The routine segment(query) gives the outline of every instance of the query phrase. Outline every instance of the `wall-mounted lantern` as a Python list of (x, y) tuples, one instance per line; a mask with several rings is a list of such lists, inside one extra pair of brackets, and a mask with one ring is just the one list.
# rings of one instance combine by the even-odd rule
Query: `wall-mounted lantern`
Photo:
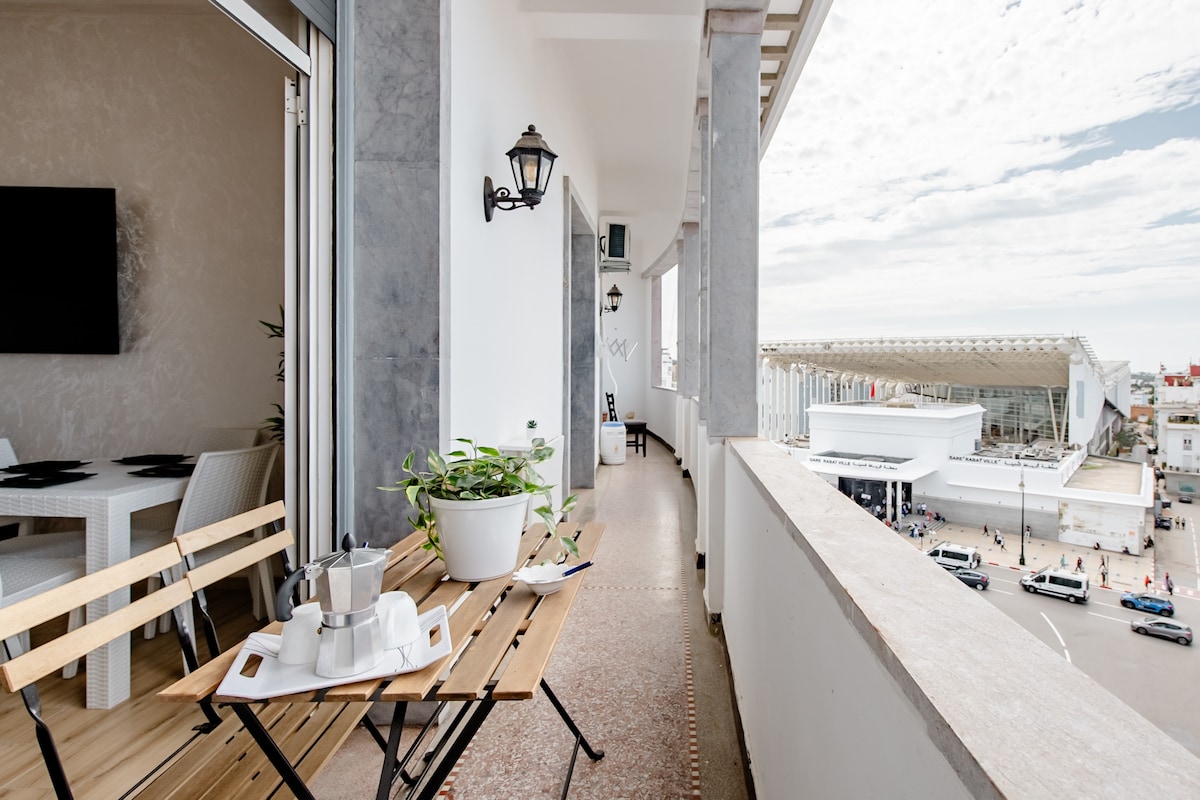
[(619, 308), (624, 295), (619, 289), (615, 283), (613, 286), (606, 294), (608, 301), (607, 305), (601, 305), (601, 314), (606, 312), (615, 313)]
[(491, 222), (495, 209), (508, 210), (523, 207), (532, 208), (539, 204), (546, 190), (553, 164), (557, 156), (546, 144), (533, 125), (529, 125), (527, 130), (506, 154), (510, 160), (519, 198), (513, 196), (506, 187), (494, 188), (490, 177), (484, 177), (484, 212), (486, 221)]

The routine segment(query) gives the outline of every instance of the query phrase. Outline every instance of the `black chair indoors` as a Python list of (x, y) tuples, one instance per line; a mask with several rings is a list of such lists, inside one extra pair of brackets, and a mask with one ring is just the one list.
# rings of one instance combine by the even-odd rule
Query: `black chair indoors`
[(622, 420), (618, 415), (616, 410), (614, 394), (606, 392), (609, 420), (623, 422), (626, 428), (626, 445), (634, 448), (636, 453), (640, 451), (643, 457), (646, 457), (647, 441), (647, 423), (643, 420), (632, 419)]

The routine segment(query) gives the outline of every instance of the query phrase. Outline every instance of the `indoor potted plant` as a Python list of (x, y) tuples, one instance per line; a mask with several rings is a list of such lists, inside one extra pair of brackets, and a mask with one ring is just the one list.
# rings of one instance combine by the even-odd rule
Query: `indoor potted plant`
[(531, 443), (537, 436), (538, 423), (536, 419), (529, 419), (526, 424), (526, 434), (527, 438)]
[[(495, 448), (479, 446), (471, 439), (455, 439), (469, 446), (472, 452), (454, 451), (446, 458), (430, 449), (425, 472), (413, 469), (415, 453), (409, 452), (401, 468), (410, 476), (383, 490), (404, 492), (416, 515), (408, 519), (415, 529), (426, 532), (425, 549), (431, 549), (445, 561), (448, 575), (456, 581), (482, 581), (510, 574), (516, 566), (530, 495), (544, 495), (548, 502), (551, 486), (545, 483), (532, 467), (550, 457), (554, 452), (541, 438), (533, 440), (530, 452), (518, 455), (503, 455)], [(577, 496), (571, 495), (556, 512), (548, 503), (534, 510), (554, 536), (557, 516), (571, 511)], [(560, 536), (560, 545), (569, 553), (578, 554), (574, 540)]]

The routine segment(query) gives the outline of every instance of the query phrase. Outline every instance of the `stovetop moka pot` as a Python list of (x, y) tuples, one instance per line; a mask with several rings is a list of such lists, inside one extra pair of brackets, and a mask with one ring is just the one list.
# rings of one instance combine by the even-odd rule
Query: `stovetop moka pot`
[(347, 533), (342, 540), (340, 550), (297, 568), (283, 583), (276, 596), (276, 613), (279, 621), (288, 621), (292, 615), (292, 596), (299, 581), (306, 579), (315, 580), (317, 597), (322, 613), (322, 622), (315, 674), (324, 677), (347, 677), (372, 668), (382, 660), (383, 654), (379, 620), (376, 608), (381, 590), (382, 577), (391, 550), (358, 546), (352, 534)]

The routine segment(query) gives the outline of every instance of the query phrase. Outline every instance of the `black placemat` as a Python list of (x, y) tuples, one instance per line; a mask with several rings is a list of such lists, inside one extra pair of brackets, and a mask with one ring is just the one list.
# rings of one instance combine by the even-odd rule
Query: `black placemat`
[(194, 464), (173, 463), (153, 466), (138, 470), (132, 471), (128, 474), (141, 477), (166, 478), (187, 477), (192, 475), (196, 465)]
[(77, 468), (91, 463), (90, 461), (68, 460), (48, 460), (46, 461), (30, 462), (4, 467), (2, 472), (24, 474), (36, 474), (60, 472)]
[(0, 488), (44, 488), (79, 481), (95, 475), (97, 473), (71, 472), (49, 472), (14, 476), (0, 480)]
[(171, 464), (175, 464), (184, 461), (192, 456), (181, 454), (144, 454), (135, 456), (126, 457), (114, 460), (114, 463), (136, 466), (150, 466)]

